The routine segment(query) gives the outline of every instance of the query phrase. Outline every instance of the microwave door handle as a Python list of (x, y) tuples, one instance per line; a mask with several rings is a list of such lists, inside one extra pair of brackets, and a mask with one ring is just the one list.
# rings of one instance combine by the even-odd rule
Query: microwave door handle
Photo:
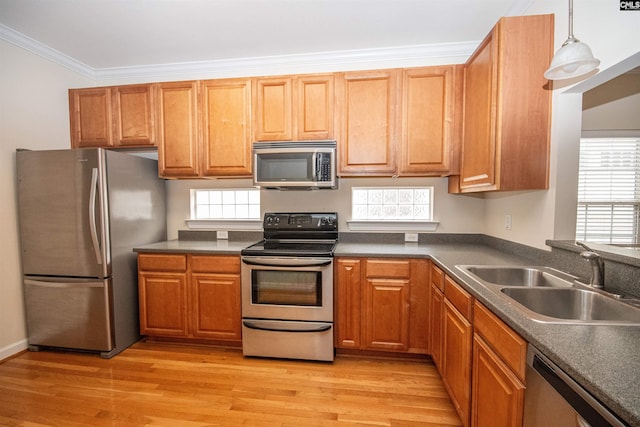
[(319, 175), (318, 177), (319, 169), (319, 165), (320, 157), (318, 154), (318, 152), (314, 152), (312, 156), (312, 176), (314, 179), (314, 181), (319, 181)]

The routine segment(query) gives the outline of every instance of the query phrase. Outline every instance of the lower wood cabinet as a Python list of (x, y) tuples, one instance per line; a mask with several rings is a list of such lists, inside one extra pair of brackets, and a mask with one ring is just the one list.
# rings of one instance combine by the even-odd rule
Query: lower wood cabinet
[(139, 282), (140, 326), (141, 334), (150, 336), (219, 341), (240, 344), (241, 339), (240, 266), (239, 256), (139, 253), (138, 258)]
[(472, 315), (473, 297), (449, 278), (445, 276), (445, 293), (443, 327), (443, 368), (441, 372), (445, 386), (454, 406), (460, 417), (464, 426), (468, 426), (471, 401), (471, 372), (472, 340), (473, 333), (472, 324)]
[(373, 258), (369, 259), (351, 258), (337, 258), (335, 265), (335, 299), (336, 347), (347, 349), (372, 350), (426, 354), (428, 350), (428, 329), (424, 327), (428, 322), (428, 260), (418, 259), (393, 259)]
[(431, 357), (438, 371), (442, 374), (443, 368), (443, 334), (444, 330), (443, 326), (444, 316), (444, 294), (445, 278), (444, 273), (437, 265), (432, 264), (430, 270), (430, 291), (429, 310), (428, 315), (429, 317), (428, 330), (429, 328), (430, 350)]
[(525, 386), (524, 379), (527, 343), (485, 307), (476, 301), (474, 312), (473, 369), (471, 426), (476, 427), (521, 427), (523, 419), (524, 395)]

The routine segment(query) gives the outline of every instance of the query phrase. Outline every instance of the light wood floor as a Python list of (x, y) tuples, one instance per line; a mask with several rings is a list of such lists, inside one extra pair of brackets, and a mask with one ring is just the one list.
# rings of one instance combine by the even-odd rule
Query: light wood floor
[(339, 355), (333, 363), (244, 358), (240, 350), (224, 350), (192, 346), (139, 342), (110, 360), (104, 360), (94, 355), (46, 351), (25, 353), (0, 363), (0, 426), (165, 426), (169, 427), (232, 426), (426, 426), (461, 425), (435, 368), (430, 361), (400, 361)]

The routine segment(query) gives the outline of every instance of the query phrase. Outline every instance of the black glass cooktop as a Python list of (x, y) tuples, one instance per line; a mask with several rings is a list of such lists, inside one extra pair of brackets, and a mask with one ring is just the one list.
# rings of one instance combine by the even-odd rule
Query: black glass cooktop
[(333, 256), (336, 243), (333, 241), (329, 242), (299, 241), (281, 241), (263, 240), (252, 245), (240, 251), (242, 255), (261, 256)]

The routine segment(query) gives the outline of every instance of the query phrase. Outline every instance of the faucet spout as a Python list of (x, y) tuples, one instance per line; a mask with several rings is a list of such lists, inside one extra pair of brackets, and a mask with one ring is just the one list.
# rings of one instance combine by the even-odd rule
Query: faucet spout
[(580, 256), (585, 259), (588, 260), (591, 266), (592, 272), (590, 281), (589, 286), (599, 289), (604, 289), (604, 263), (599, 255), (592, 249), (584, 243), (576, 241), (576, 245), (580, 246), (586, 250), (582, 252), (581, 251)]

